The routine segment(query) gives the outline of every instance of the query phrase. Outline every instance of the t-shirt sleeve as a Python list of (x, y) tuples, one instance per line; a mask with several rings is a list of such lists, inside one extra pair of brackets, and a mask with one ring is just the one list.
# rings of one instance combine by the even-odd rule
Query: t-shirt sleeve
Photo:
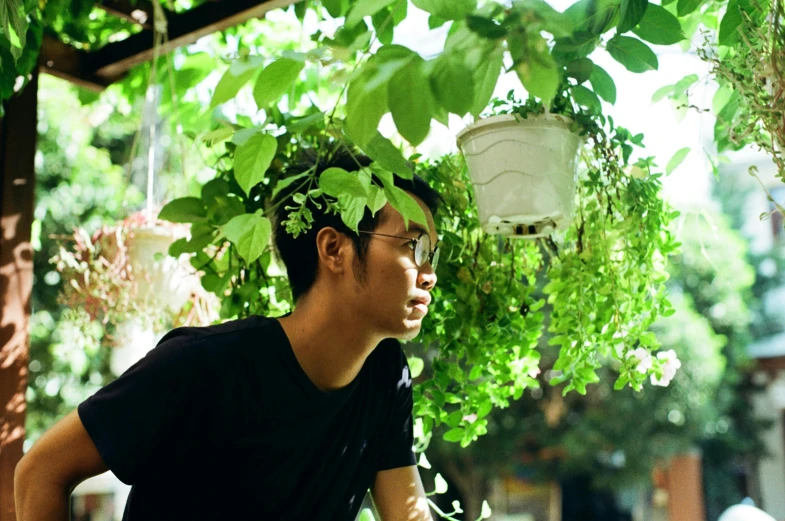
[(394, 372), (389, 384), (391, 387), (390, 391), (393, 395), (393, 405), (380, 459), (378, 470), (385, 470), (415, 465), (416, 461), (413, 451), (413, 410), (412, 381), (408, 364), (402, 349), (398, 345), (397, 350), (398, 355), (394, 359)]
[(199, 403), (199, 384), (204, 350), (189, 335), (179, 335), (176, 329), (164, 337), (154, 349), (120, 376), (78, 406), (79, 417), (107, 466), (123, 482), (131, 486), (157, 465), (164, 465), (179, 453), (196, 443), (199, 437), (198, 417), (194, 406)]

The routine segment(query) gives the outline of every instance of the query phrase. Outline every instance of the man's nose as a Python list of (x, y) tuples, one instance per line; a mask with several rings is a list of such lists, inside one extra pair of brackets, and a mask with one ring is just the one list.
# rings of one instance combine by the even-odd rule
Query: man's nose
[(418, 285), (423, 288), (429, 290), (433, 289), (437, 281), (437, 277), (430, 263), (429, 262), (422, 266), (418, 275)]

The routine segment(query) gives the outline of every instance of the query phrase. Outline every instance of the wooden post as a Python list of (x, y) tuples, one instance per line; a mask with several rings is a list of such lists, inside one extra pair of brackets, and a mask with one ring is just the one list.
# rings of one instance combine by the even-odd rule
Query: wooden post
[(701, 455), (697, 453), (690, 453), (673, 457), (670, 462), (667, 472), (668, 508), (670, 521), (706, 521), (702, 483)]
[(27, 385), (29, 346), (28, 323), (30, 313), (33, 272), (33, 249), (31, 243), (34, 194), (34, 161), (36, 149), (38, 72), (34, 70), (32, 79), (21, 94), (5, 102), (5, 113), (0, 123), (0, 248), (0, 369), (0, 484), (0, 521), (15, 521), (13, 489), (14, 470), (23, 453), (26, 409), (25, 393)]

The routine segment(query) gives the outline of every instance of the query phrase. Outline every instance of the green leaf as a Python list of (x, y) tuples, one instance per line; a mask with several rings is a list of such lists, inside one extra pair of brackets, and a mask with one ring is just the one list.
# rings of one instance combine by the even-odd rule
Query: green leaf
[(187, 253), (188, 247), (188, 240), (185, 238), (180, 238), (175, 241), (169, 246), (168, 251), (168, 255), (177, 258), (179, 258), (182, 254)]
[(466, 81), (472, 77), (472, 73), (458, 57), (451, 54), (442, 54), (433, 63), (433, 68), (430, 75), (432, 89), (438, 103), (448, 111), (458, 115), (462, 116), (471, 110), (474, 100), (473, 81)]
[(456, 20), (464, 17), (473, 12), (477, 6), (477, 0), (412, 0), (412, 3), (417, 7), (444, 20)]
[(367, 201), (367, 196), (356, 197), (344, 194), (338, 197), (340, 212), (342, 220), (347, 227), (355, 232), (358, 232), (358, 226), (364, 215)]
[(248, 56), (248, 57), (234, 61), (219, 81), (212, 96), (210, 108), (213, 108), (234, 98), (242, 87), (248, 82), (263, 64), (263, 58), (260, 56)]
[(346, 28), (352, 28), (360, 22), (366, 16), (371, 16), (391, 4), (397, 0), (363, 0), (355, 3), (354, 6), (346, 17), (345, 24)]
[(617, 34), (622, 34), (632, 29), (640, 22), (650, 5), (648, 0), (621, 0), (621, 20), (617, 27)]
[(332, 196), (337, 198), (342, 195), (348, 195), (357, 198), (367, 198), (368, 194), (365, 188), (361, 182), (359, 176), (356, 172), (350, 173), (343, 169), (334, 167), (326, 169), (319, 177), (319, 186), (325, 194)]
[(185, 197), (171, 201), (163, 207), (158, 216), (159, 219), (177, 223), (191, 223), (204, 222), (207, 216), (207, 212), (204, 203), (200, 198), (192, 197)]
[(261, 256), (269, 242), (272, 228), (270, 220), (263, 216), (262, 209), (253, 214), (246, 214), (238, 216), (234, 218), (221, 228), (223, 235), (236, 246), (238, 255), (245, 260), (246, 264), (251, 264)]
[(449, 21), (434, 15), (430, 15), (428, 19), (428, 25), (430, 30), (433, 30), (442, 26), (446, 24)]
[(362, 147), (366, 154), (377, 162), (380, 166), (386, 170), (394, 173), (405, 179), (412, 179), (413, 173), (409, 164), (403, 156), (401, 152), (389, 139), (385, 138), (377, 131), (374, 137), (366, 146)]
[(474, 98), (471, 110), (471, 114), (476, 117), (486, 108), (495, 90), (503, 65), (504, 51), (503, 47), (498, 45), (493, 47), (491, 53), (486, 55), (473, 70), (474, 92)]
[(349, 0), (322, 0), (322, 4), (333, 18), (338, 18), (344, 16), (347, 12), (349, 8)]
[(507, 35), (507, 30), (490, 18), (471, 15), (466, 17), (466, 23), (468, 28), (482, 37), (488, 39), (498, 39), (503, 38)]
[(398, 71), (390, 82), (388, 90), (388, 104), (398, 132), (413, 146), (420, 144), (429, 133), (434, 102), (429, 83), (423, 67), (424, 61), (418, 57), (414, 62)]
[(402, 216), (404, 220), (407, 231), (410, 220), (427, 227), (428, 225), (423, 210), (410, 194), (397, 186), (385, 184), (384, 193), (388, 201)]
[(256, 133), (243, 144), (236, 148), (234, 163), (234, 176), (240, 186), (248, 196), (252, 187), (262, 181), (277, 151), (277, 140), (270, 134)]
[(224, 224), (234, 217), (246, 212), (245, 204), (236, 196), (222, 195), (217, 195), (208, 206), (208, 220), (215, 225), (219, 226)]
[(596, 113), (602, 113), (602, 108), (600, 100), (594, 92), (582, 85), (576, 85), (571, 88), (572, 96), (576, 103), (585, 107)]
[(690, 74), (679, 80), (676, 84), (670, 85), (666, 85), (656, 90), (652, 96), (652, 102), (655, 103), (667, 96), (672, 98), (674, 97), (683, 95), (687, 89), (689, 89), (693, 84), (697, 82), (699, 78), (697, 74)]
[(665, 97), (673, 94), (675, 85), (666, 85), (661, 87), (654, 92), (652, 96), (652, 103), (656, 103)]
[[(452, 442), (458, 442), (463, 438), (464, 430), (460, 428), (455, 428), (446, 432), (443, 437), (445, 441)], [(446, 487), (445, 490), (446, 492)]]
[(191, 226), (190, 235), (190, 239), (188, 240), (186, 252), (191, 253), (196, 253), (201, 251), (210, 244), (212, 243), (215, 236), (215, 228), (209, 224), (197, 223)]
[(667, 10), (655, 4), (650, 4), (643, 18), (637, 27), (633, 29), (633, 33), (644, 40), (654, 44), (663, 45), (669, 45), (685, 39), (681, 26), (677, 18)]
[(616, 100), (616, 87), (612, 78), (603, 68), (596, 64), (594, 64), (589, 81), (595, 93), (609, 103), (614, 104)]
[(289, 177), (279, 180), (274, 189), (271, 196), (274, 200), (280, 191), (286, 188), (290, 185), (296, 181), (300, 180), (310, 175), (310, 172), (304, 172), (294, 176)]
[(287, 58), (282, 58), (272, 63), (263, 69), (256, 81), (253, 92), (253, 96), (259, 109), (267, 108), (271, 104), (275, 102), (292, 86), (299, 76), (304, 67), (304, 62), (299, 61)]
[(213, 203), (216, 197), (229, 195), (230, 187), (229, 183), (222, 179), (214, 179), (209, 181), (202, 187), (201, 194), (201, 198), (205, 205), (209, 206)]
[(716, 92), (712, 100), (712, 110), (715, 114), (720, 112), (725, 105), (730, 99), (733, 93), (733, 91), (726, 86), (722, 85)]
[(650, 70), (657, 70), (658, 66), (657, 56), (646, 44), (635, 38), (617, 35), (609, 40), (606, 47), (612, 57), (630, 71), (638, 73), (646, 72)]
[(11, 45), (9, 51), (16, 62), (21, 57), (26, 44), (26, 40), (28, 25), (27, 17), (25, 13), (24, 6), (21, 2), (14, 0), (0, 0), (0, 28), (8, 40)]
[(350, 138), (359, 146), (363, 148), (376, 136), (379, 123), (382, 117), (388, 111), (387, 98), (387, 83), (383, 82), (373, 89), (368, 88), (369, 79), (368, 74), (364, 74), (350, 84), (348, 89), (346, 111), (345, 128)]
[(387, 200), (383, 190), (375, 185), (371, 185), (369, 189), (370, 194), (368, 198), (367, 205), (371, 212), (375, 216), (377, 212), (383, 208), (387, 202)]
[(415, 357), (408, 358), (408, 363), (410, 370), (411, 378), (417, 378), (422, 372), (424, 368), (424, 361), (421, 359), (423, 358)]
[(678, 0), (677, 7), (677, 14), (679, 17), (683, 17), (693, 12), (702, 5), (705, 0)]
[[(540, 98), (545, 105), (548, 106), (556, 94), (561, 80), (558, 67), (554, 60), (547, 52), (547, 46), (546, 51), (538, 55), (530, 54), (530, 60), (517, 64), (515, 70), (524, 87), (529, 94)], [(538, 34), (534, 38), (543, 39)]]
[(749, 11), (749, 5), (747, 1), (733, 0), (729, 0), (725, 14), (720, 22), (719, 29), (718, 43), (725, 46), (729, 46), (739, 41), (739, 33), (738, 29), (743, 21), (742, 11)]
[(594, 66), (593, 62), (588, 58), (578, 58), (580, 59), (574, 60), (566, 65), (566, 70), (567, 76), (574, 78), (579, 84), (588, 81), (591, 77)]
[(670, 175), (684, 160), (690, 152), (690, 147), (686, 147), (677, 151), (668, 162), (666, 166), (666, 175)]
[(391, 44), (394, 37), (394, 26), (392, 22), (391, 7), (387, 7), (387, 8), (380, 10), (371, 17), (371, 21), (378, 41), (385, 45)]
[(222, 126), (222, 127), (202, 135), (197, 138), (197, 143), (201, 143), (203, 142), (208, 144), (208, 146), (212, 146), (225, 140), (233, 136), (234, 130), (230, 127)]

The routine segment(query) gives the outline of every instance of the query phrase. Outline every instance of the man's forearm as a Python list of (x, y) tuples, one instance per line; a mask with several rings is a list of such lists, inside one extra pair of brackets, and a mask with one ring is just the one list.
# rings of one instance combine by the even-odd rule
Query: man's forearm
[(45, 476), (36, 476), (35, 472), (29, 470), (24, 472), (16, 471), (14, 482), (14, 492), (16, 515), (16, 521), (69, 521), (70, 515), (70, 488), (48, 482)]

